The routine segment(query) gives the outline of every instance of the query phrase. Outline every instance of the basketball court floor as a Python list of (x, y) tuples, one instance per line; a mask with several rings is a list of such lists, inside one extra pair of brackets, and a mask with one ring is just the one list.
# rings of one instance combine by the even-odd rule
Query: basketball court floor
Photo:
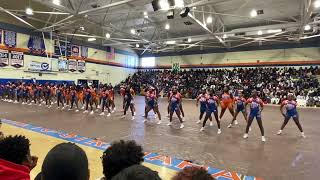
[(320, 164), (319, 158), (320, 146), (319, 142), (320, 134), (316, 127), (320, 127), (320, 109), (312, 108), (299, 108), (301, 122), (307, 137), (303, 139), (299, 137), (299, 131), (293, 122), (289, 122), (282, 136), (275, 135), (283, 121), (278, 106), (267, 106), (262, 113), (267, 142), (261, 143), (259, 128), (254, 121), (248, 140), (241, 138), (244, 132), (245, 124), (243, 117), (239, 115), (238, 119), (239, 125), (230, 129), (226, 128), (232, 116), (227, 111), (222, 120), (222, 134), (217, 135), (217, 127), (214, 120), (214, 126), (209, 128), (209, 122), (204, 132), (199, 131), (201, 126), (196, 123), (199, 112), (194, 100), (185, 100), (183, 104), (186, 116), (185, 129), (179, 129), (179, 120), (175, 118), (173, 127), (167, 127), (166, 108), (167, 104), (165, 99), (160, 100), (160, 109), (163, 121), (162, 125), (157, 125), (152, 112), (149, 116), (149, 122), (143, 123), (144, 97), (135, 97), (137, 113), (136, 119), (132, 121), (129, 113), (125, 119), (121, 119), (122, 114), (119, 110), (121, 105), (120, 98), (116, 98), (117, 112), (110, 117), (85, 114), (64, 110), (50, 109), (42, 107), (0, 102), (0, 117), (3, 121), (2, 131), (7, 135), (22, 134), (28, 137), (31, 141), (32, 154), (39, 156), (39, 164), (32, 172), (32, 178), (40, 171), (42, 162), (47, 152), (56, 144), (67, 141), (78, 143), (87, 153), (89, 159), (91, 179), (95, 180), (102, 176), (102, 167), (100, 157), (104, 149), (108, 147), (111, 142), (122, 139), (127, 140), (133, 139), (143, 146), (145, 153), (145, 165), (157, 171), (164, 180), (168, 180), (180, 169), (192, 163), (207, 166), (210, 173), (219, 180), (232, 179), (238, 180), (243, 179), (287, 180), (316, 179), (320, 176), (319, 168)]

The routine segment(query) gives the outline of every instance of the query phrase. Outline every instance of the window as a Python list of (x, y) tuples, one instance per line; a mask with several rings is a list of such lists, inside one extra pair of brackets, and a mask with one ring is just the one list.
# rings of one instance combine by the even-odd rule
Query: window
[(144, 67), (154, 67), (155, 65), (155, 57), (147, 57), (145, 58), (141, 58), (141, 66)]

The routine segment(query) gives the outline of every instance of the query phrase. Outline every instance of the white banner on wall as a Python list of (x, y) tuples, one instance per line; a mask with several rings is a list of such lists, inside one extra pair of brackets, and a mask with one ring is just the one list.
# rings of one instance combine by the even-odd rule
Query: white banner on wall
[(45, 62), (41, 62), (33, 61), (29, 63), (28, 69), (32, 71), (50, 71), (51, 67), (50, 69), (50, 64)]
[(77, 71), (77, 61), (73, 59), (69, 59), (68, 66), (69, 71), (73, 72)]
[(82, 73), (85, 72), (86, 68), (86, 64), (85, 61), (79, 60), (78, 59), (77, 64), (78, 71)]
[(4, 67), (9, 65), (9, 54), (8, 50), (1, 50), (0, 48), (0, 67)]
[(11, 61), (11, 66), (16, 67), (14, 68), (19, 68), (24, 66), (24, 56), (23, 52), (11, 51), (10, 59)]

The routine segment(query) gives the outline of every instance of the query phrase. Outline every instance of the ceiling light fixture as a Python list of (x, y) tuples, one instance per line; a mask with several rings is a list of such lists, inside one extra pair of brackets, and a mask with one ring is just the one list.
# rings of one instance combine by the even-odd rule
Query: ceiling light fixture
[(108, 33), (105, 34), (107, 35), (105, 35), (107, 39), (108, 39), (112, 36)]
[(282, 32), (282, 29), (272, 29), (267, 31), (269, 33), (277, 33)]
[(165, 25), (165, 29), (168, 30), (170, 29), (170, 25), (168, 23)]
[(223, 34), (223, 39), (226, 39), (227, 38), (227, 34)]
[(30, 8), (26, 8), (26, 10), (25, 11), (27, 15), (33, 15), (33, 10)]
[(250, 13), (251, 18), (252, 17), (256, 17), (257, 16), (257, 12), (254, 8)]
[(184, 6), (184, 1), (182, 0), (175, 0), (175, 7), (179, 8), (183, 8)]
[(257, 33), (258, 35), (262, 35), (263, 33), (260, 29)]
[(311, 26), (309, 25), (305, 25), (304, 28), (305, 31), (307, 31), (311, 30)]
[(208, 16), (206, 20), (207, 24), (211, 24), (213, 20), (211, 15), (210, 17), (209, 15), (209, 18)]
[(131, 34), (136, 34), (136, 33), (135, 29), (131, 29), (130, 33), (131, 31)]
[(144, 17), (144, 18), (148, 18), (148, 12), (146, 11), (143, 13)]
[(314, 6), (315, 8), (319, 8), (320, 6), (320, 0), (318, 0), (314, 2)]
[(80, 30), (84, 31), (86, 29), (82, 26), (80, 26)]
[(61, 5), (61, 1), (59, 0), (52, 0), (52, 3), (56, 5)]
[(176, 41), (172, 41), (174, 40), (170, 41), (166, 41), (166, 44), (171, 45), (176, 43)]
[(88, 38), (88, 40), (89, 42), (96, 41), (96, 38), (92, 37), (90, 38)]
[(190, 36), (188, 39), (189, 44), (191, 41), (192, 43), (192, 40)]
[(163, 10), (169, 10), (170, 6), (167, 0), (160, 0), (159, 3), (160, 9)]
[(136, 47), (139, 48), (141, 46), (138, 44), (136, 44)]

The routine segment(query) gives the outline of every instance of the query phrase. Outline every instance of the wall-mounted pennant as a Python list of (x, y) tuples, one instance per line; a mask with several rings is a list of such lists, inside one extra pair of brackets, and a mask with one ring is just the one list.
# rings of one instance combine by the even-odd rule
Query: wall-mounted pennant
[(73, 72), (77, 71), (77, 61), (73, 59), (69, 59), (68, 65), (69, 71)]
[(4, 50), (0, 49), (0, 67), (4, 67), (9, 65), (9, 54), (8, 50)]
[(61, 72), (68, 72), (68, 61), (64, 59), (59, 59), (58, 62), (58, 70)]
[(45, 46), (43, 38), (42, 38), (38, 36), (30, 36), (29, 39), (28, 43), (28, 47), (31, 53), (36, 54), (44, 54), (45, 52)]
[(83, 58), (87, 58), (88, 56), (88, 47), (82, 46), (81, 47), (81, 57)]
[(12, 66), (16, 68), (20, 68), (24, 66), (24, 56), (23, 52), (21, 52), (11, 51), (10, 59), (11, 63), (11, 67)]
[(80, 54), (80, 50), (79, 46), (73, 45), (71, 47), (71, 56), (76, 57), (78, 57)]
[(8, 47), (16, 47), (17, 41), (17, 33), (12, 31), (9, 31), (5, 30), (4, 33), (4, 44)]
[(79, 60), (78, 59), (77, 64), (78, 71), (82, 73), (85, 72), (86, 68), (86, 64), (85, 61)]
[(108, 46), (106, 52), (107, 50), (107, 59), (110, 60), (115, 60), (115, 49), (112, 47)]

